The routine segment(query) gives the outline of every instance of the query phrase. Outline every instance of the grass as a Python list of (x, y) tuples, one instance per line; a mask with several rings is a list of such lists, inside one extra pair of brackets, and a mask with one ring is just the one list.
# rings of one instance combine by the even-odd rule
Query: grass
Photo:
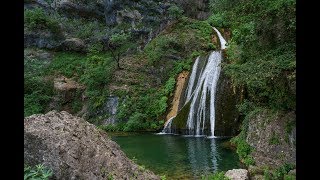
[(47, 168), (42, 164), (40, 164), (33, 167), (24, 165), (24, 180), (48, 180), (53, 174), (52, 170), (51, 170)]

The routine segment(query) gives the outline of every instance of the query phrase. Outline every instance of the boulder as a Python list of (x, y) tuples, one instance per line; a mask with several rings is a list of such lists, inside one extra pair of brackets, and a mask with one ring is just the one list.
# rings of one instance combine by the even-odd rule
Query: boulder
[(85, 52), (86, 50), (86, 46), (84, 42), (80, 39), (76, 38), (68, 38), (70, 39), (66, 39), (62, 44), (62, 47), (61, 48), (66, 51), (72, 51), (81, 52)]
[(72, 115), (64, 111), (60, 112), (55, 111), (51, 111), (46, 114), (39, 114), (33, 115), (24, 119), (24, 163), (31, 166), (38, 164), (42, 164), (53, 171), (53, 179), (140, 179), (161, 179), (149, 170), (144, 170), (127, 158), (125, 154), (121, 151), (119, 146), (108, 137), (106, 133), (98, 129), (93, 125), (78, 117)]
[(74, 108), (74, 102), (80, 102), (83, 110), (86, 100), (86, 98), (84, 98), (84, 94), (85, 86), (82, 85), (78, 83), (71, 78), (67, 78), (63, 76), (60, 77), (57, 77), (53, 79), (54, 87), (55, 94), (51, 101), (49, 105), (49, 110), (56, 109), (66, 111), (73, 114), (76, 113), (82, 109), (80, 109)]
[(245, 169), (231, 169), (233, 170), (228, 170), (225, 174), (225, 176), (231, 179), (232, 180), (247, 180), (249, 179), (248, 175), (248, 171)]
[(40, 31), (42, 30), (36, 31), (32, 31), (28, 30), (27, 32), (25, 29), (24, 36), (24, 46), (25, 48), (30, 47), (44, 48), (52, 50), (57, 50), (61, 45), (64, 39), (65, 38), (61, 35), (56, 34), (49, 31)]

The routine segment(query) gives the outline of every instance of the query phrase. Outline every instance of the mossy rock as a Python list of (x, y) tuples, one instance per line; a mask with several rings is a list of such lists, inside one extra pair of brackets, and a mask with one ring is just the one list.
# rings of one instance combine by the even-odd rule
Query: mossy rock
[(175, 118), (174, 118), (172, 123), (172, 127), (178, 131), (178, 132), (182, 130), (182, 129), (186, 129), (186, 124), (188, 116), (190, 110), (190, 106), (191, 102), (189, 101), (179, 112)]

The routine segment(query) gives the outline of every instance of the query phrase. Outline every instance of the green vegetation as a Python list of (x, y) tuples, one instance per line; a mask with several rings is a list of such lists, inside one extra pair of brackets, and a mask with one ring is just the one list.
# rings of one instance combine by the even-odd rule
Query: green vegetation
[[(211, 4), (213, 15), (209, 19), (212, 24), (220, 25), (222, 27), (231, 28), (232, 32), (232, 37), (227, 50), (227, 57), (228, 61), (224, 64), (224, 68), (227, 74), (231, 76), (236, 84), (245, 85), (248, 91), (248, 100), (252, 101), (260, 106), (264, 106), (272, 109), (283, 110), (295, 110), (295, 96), (291, 91), (288, 82), (295, 80), (295, 70), (296, 66), (295, 55), (295, 0), (275, 0), (262, 2), (257, 0), (253, 1), (245, 0), (238, 0), (234, 1), (226, 0), (221, 1), (211, 0)], [(225, 24), (221, 24), (222, 20)]]
[(230, 178), (229, 178), (224, 175), (226, 173), (222, 171), (221, 172), (217, 172), (206, 176), (202, 176), (201, 179), (202, 180), (230, 180)]
[(76, 53), (68, 52), (60, 52), (56, 54), (52, 62), (49, 66), (48, 75), (62, 75), (68, 77), (73, 77), (77, 81), (86, 86), (85, 94), (89, 100), (89, 108), (91, 112), (93, 112), (100, 107), (104, 102), (107, 96), (107, 91), (106, 87), (110, 80), (113, 72), (115, 68), (115, 65), (109, 53), (102, 53), (94, 51), (86, 55)]
[(216, 45), (209, 45), (211, 42), (212, 29), (210, 25), (205, 21), (199, 21), (182, 17), (175, 25), (166, 31), (163, 32), (154, 39), (145, 47), (144, 51), (147, 55), (149, 62), (153, 65), (167, 65), (167, 59), (171, 57), (180, 57), (181, 60), (190, 58), (193, 52), (201, 52), (204, 54), (207, 50), (211, 50)]
[(286, 163), (281, 166), (275, 169), (271, 170), (267, 168), (264, 171), (264, 179), (269, 180), (278, 180), (282, 179), (287, 180), (296, 179), (295, 175), (289, 174), (288, 174), (290, 170), (291, 170), (295, 169), (295, 165), (291, 164), (288, 164)]
[[(89, 100), (89, 111), (93, 112), (102, 106), (107, 96), (107, 85), (110, 81), (112, 75), (115, 68), (115, 64), (112, 59), (111, 55), (107, 53), (102, 53), (92, 52), (86, 55), (69, 52), (57, 52), (54, 57), (54, 58), (50, 64), (38, 59), (25, 59), (25, 64), (24, 99), (25, 99), (24, 106), (25, 116), (37, 113), (45, 113), (47, 107), (55, 93), (53, 91), (53, 83), (52, 78), (44, 78), (47, 77), (56, 77), (62, 75), (69, 78), (73, 78), (85, 86), (86, 88), (85, 94)], [(74, 95), (75, 98), (71, 105), (74, 112), (78, 112), (82, 108), (81, 95), (82, 91), (77, 91)]]
[(173, 5), (169, 7), (168, 12), (169, 16), (173, 18), (177, 18), (175, 19), (182, 17), (184, 11), (182, 10), (184, 9), (182, 9), (176, 5)]
[(242, 104), (238, 105), (238, 109), (241, 114), (246, 115), (242, 123), (241, 127), (241, 131), (239, 135), (231, 139), (230, 142), (236, 145), (237, 146), (237, 150), (236, 151), (242, 161), (246, 166), (253, 165), (255, 164), (254, 160), (250, 154), (253, 150), (251, 146), (246, 142), (247, 133), (250, 119), (256, 115), (258, 113), (262, 111), (262, 109), (257, 107), (255, 108), (254, 109), (254, 105), (247, 101), (244, 101)]
[(272, 145), (279, 145), (280, 143), (279, 137), (277, 136), (275, 132), (273, 132), (271, 138), (269, 140), (269, 144)]
[(128, 49), (134, 45), (134, 44), (129, 41), (130, 35), (131, 37), (130, 33), (120, 32), (122, 33), (116, 33), (111, 35), (110, 40), (108, 45), (110, 52), (111, 50), (112, 56), (117, 63), (117, 64), (118, 69), (122, 69), (120, 67), (119, 61), (120, 62), (121, 55), (123, 55)]
[(162, 175), (161, 177), (160, 175), (161, 180), (167, 180), (166, 175)]
[(34, 8), (36, 9), (29, 10), (25, 10), (24, 13), (24, 26), (32, 30), (47, 29), (53, 32), (59, 32), (60, 30), (60, 28), (58, 20), (49, 15), (41, 8)]
[(24, 59), (24, 67), (25, 71), (24, 76), (24, 117), (29, 116), (33, 114), (44, 113), (48, 104), (50, 101), (52, 97), (53, 93), (53, 84), (52, 80), (44, 78), (44, 74), (47, 68), (47, 66), (48, 62), (41, 60), (28, 57)]
[(25, 164), (24, 171), (24, 180), (48, 180), (53, 174), (53, 172), (49, 169), (45, 168), (44, 165), (40, 164), (32, 168), (33, 167), (27, 166)]
[(65, 29), (65, 31), (69, 33), (74, 35), (74, 37), (82, 39), (97, 39), (103, 37), (107, 32), (107, 30), (104, 24), (96, 20), (90, 20), (78, 18), (62, 18), (60, 17), (59, 19), (63, 25)]
[[(239, 111), (244, 117), (241, 133), (231, 141), (237, 145), (237, 152), (245, 164), (252, 164), (253, 162), (250, 156), (251, 150), (250, 146), (245, 142), (247, 128), (250, 117), (261, 108), (271, 110), (275, 112), (283, 112), (295, 110), (296, 106), (295, 92), (290, 87), (290, 83), (295, 81), (296, 67), (295, 32), (296, 34), (295, 4), (295, 0), (273, 0), (269, 1), (249, 0), (210, 0), (210, 4), (212, 15), (207, 19), (208, 23), (217, 27), (228, 28), (231, 30), (231, 39), (228, 43), (229, 45), (226, 51), (226, 59), (223, 64), (223, 68), (227, 74), (231, 77), (235, 85), (245, 87), (247, 96), (244, 102), (238, 106)], [(274, 135), (270, 140), (270, 144), (280, 144), (279, 138)], [(288, 132), (290, 129), (288, 125)]]

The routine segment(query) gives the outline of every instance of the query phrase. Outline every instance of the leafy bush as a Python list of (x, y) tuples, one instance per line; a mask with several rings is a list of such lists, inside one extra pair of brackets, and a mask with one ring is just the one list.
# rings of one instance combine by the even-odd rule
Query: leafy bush
[(153, 64), (157, 63), (158, 62), (164, 57), (168, 54), (172, 54), (176, 53), (180, 48), (181, 50), (181, 46), (178, 42), (176, 38), (171, 36), (163, 35), (164, 36), (159, 36), (157, 37), (146, 46), (144, 50), (148, 57), (150, 63)]
[(246, 99), (240, 104), (236, 105), (238, 110), (241, 114), (246, 115), (253, 111), (255, 107), (253, 103)]
[(268, 169), (268, 168), (264, 170), (264, 179), (270, 180), (277, 179), (295, 179), (297, 178), (293, 175), (290, 175), (288, 174), (291, 169), (292, 171), (295, 167), (295, 165), (286, 163), (281, 166), (275, 169), (271, 170)]
[(262, 1), (237, 0), (233, 1), (229, 0), (210, 0), (210, 6), (213, 14), (208, 20), (209, 23), (218, 25), (227, 22), (232, 29), (232, 37), (227, 50), (227, 63), (224, 67), (226, 74), (230, 76), (236, 84), (246, 85), (248, 92), (248, 100), (258, 105), (280, 110), (295, 110), (295, 95), (291, 92), (288, 83), (289, 79), (295, 75), (295, 21), (295, 1), (290, 0)]
[(176, 5), (172, 5), (168, 8), (168, 12), (170, 17), (178, 19), (178, 18), (182, 17), (184, 11), (182, 10), (184, 9), (182, 9)]
[(24, 115), (25, 117), (29, 116), (33, 114), (44, 113), (53, 95), (53, 84), (52, 80), (46, 80), (42, 77), (47, 68), (46, 63), (40, 60), (34, 59), (25, 59), (24, 68), (25, 69), (24, 76)]
[(48, 68), (47, 74), (51, 75), (54, 74), (58, 74), (63, 75), (67, 77), (73, 77), (77, 81), (86, 86), (85, 94), (89, 100), (89, 111), (93, 112), (103, 104), (108, 94), (106, 89), (109, 82), (115, 69), (115, 64), (112, 60), (111, 55), (107, 53), (103, 53), (93, 52), (86, 55), (76, 53), (68, 52), (58, 52), (55, 56), (52, 62)]
[(25, 166), (24, 169), (24, 180), (36, 180), (34, 179), (41, 180), (48, 180), (53, 174), (52, 170), (45, 168), (44, 165), (40, 164), (38, 166), (37, 164), (35, 168), (33, 168), (29, 166)]
[(29, 10), (25, 10), (24, 15), (24, 22), (26, 27), (32, 29), (32, 30), (43, 29), (48, 29), (52, 31), (53, 32), (59, 32), (60, 30), (60, 28), (58, 20), (46, 14), (42, 8), (34, 8), (36, 9)]
[(207, 20), (207, 21), (211, 26), (218, 27), (228, 27), (231, 25), (228, 22), (227, 18), (225, 13), (221, 12), (217, 12), (219, 13), (216, 13), (210, 16)]
[(248, 111), (242, 123), (241, 127), (241, 131), (239, 135), (235, 137), (233, 137), (230, 141), (231, 143), (236, 145), (237, 149), (236, 151), (242, 161), (246, 166), (253, 165), (255, 164), (253, 157), (250, 155), (253, 150), (253, 149), (246, 141), (247, 133), (250, 119), (251, 119), (258, 113), (262, 111), (262, 109), (258, 107), (256, 107), (252, 110), (249, 113), (248, 109), (243, 108), (247, 106), (251, 103), (245, 101), (245, 103), (239, 106), (237, 106), (246, 110), (244, 111)]
[(202, 176), (201, 179), (202, 180), (230, 180), (230, 178), (229, 178), (224, 175), (226, 173), (222, 171), (221, 172), (217, 172), (206, 176)]
[(139, 113), (135, 113), (131, 116), (130, 116), (129, 120), (126, 124), (123, 130), (126, 131), (135, 131), (139, 130), (147, 128), (146, 127), (146, 125), (145, 120), (147, 116), (145, 114)]
[(164, 93), (165, 95), (169, 95), (174, 91), (176, 80), (175, 82), (175, 78), (171, 77), (170, 77), (168, 81), (166, 83), (164, 89)]

